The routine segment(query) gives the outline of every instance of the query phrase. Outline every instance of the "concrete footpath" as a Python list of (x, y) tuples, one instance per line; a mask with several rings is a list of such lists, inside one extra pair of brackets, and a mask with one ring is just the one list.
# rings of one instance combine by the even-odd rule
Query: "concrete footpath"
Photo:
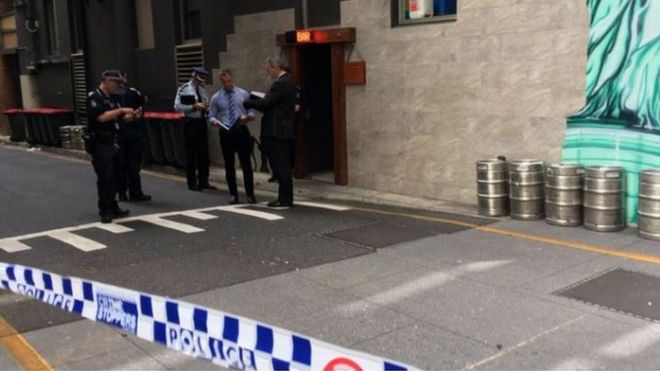
[[(180, 299), (254, 319), (346, 347), (389, 358), (425, 369), (660, 369), (660, 337), (659, 286), (642, 286), (622, 280), (616, 284), (597, 286), (598, 280), (619, 269), (634, 273), (644, 283), (660, 276), (660, 243), (638, 238), (634, 229), (613, 233), (598, 233), (579, 228), (566, 228), (551, 226), (542, 221), (523, 222), (502, 218), (491, 224), (432, 236), (383, 248), (362, 256), (246, 282), (193, 295)], [(56, 369), (212, 369), (217, 367), (205, 361), (192, 359), (92, 322), (81, 321), (22, 334), (26, 339)], [(357, 201), (473, 215), (476, 210), (471, 206), (373, 192), (310, 181), (296, 181), (298, 196), (323, 198), (325, 203), (346, 204)], [(421, 210), (396, 212), (398, 217), (446, 224), (460, 220), (426, 216)], [(262, 173), (257, 182), (262, 195), (271, 195), (275, 185), (268, 183)], [(10, 369), (15, 367), (0, 348), (0, 369)], [(221, 181), (221, 173), (213, 171), (212, 180)], [(567, 295), (581, 287), (587, 287), (578, 295)], [(642, 306), (626, 306), (634, 302)]]

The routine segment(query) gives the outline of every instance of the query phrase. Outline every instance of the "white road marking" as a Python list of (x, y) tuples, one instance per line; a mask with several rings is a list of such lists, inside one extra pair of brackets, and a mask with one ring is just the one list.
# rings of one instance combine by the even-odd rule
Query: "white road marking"
[(86, 252), (98, 250), (107, 248), (107, 246), (87, 238), (77, 235), (67, 231), (56, 231), (48, 234), (48, 236), (75, 247), (76, 248)]
[(190, 234), (191, 233), (203, 232), (205, 230), (200, 228), (190, 225), (169, 220), (160, 217), (154, 216), (148, 216), (142, 217), (139, 220), (146, 222), (166, 228), (176, 230), (181, 232)]
[(599, 368), (599, 365), (591, 360), (582, 358), (573, 358), (561, 362), (561, 363), (551, 368), (553, 370), (594, 370)]
[(210, 220), (218, 218), (216, 215), (213, 215), (197, 211), (185, 211), (187, 212), (183, 212), (179, 215), (181, 215), (195, 219), (200, 220)]
[[(511, 263), (511, 260), (505, 261), (492, 261), (469, 263), (449, 270), (445, 272), (434, 272), (393, 288), (365, 298), (369, 302), (385, 305), (391, 304), (440, 286), (454, 280), (458, 277), (467, 273), (486, 271), (492, 269)], [(336, 307), (338, 311), (346, 315), (350, 315), (361, 311), (365, 308), (360, 299), (359, 300)]]
[(124, 226), (120, 224), (110, 223), (105, 224), (103, 223), (98, 223), (93, 226), (96, 228), (108, 231), (116, 234), (120, 234), (129, 232), (134, 231), (134, 229)]
[[(92, 251), (107, 247), (104, 245), (71, 233), (81, 230), (92, 228), (96, 228), (118, 234), (127, 233), (135, 230), (122, 224), (127, 222), (138, 221), (143, 221), (185, 233), (192, 233), (203, 232), (205, 229), (182, 223), (164, 219), (165, 217), (182, 215), (199, 220), (211, 220), (219, 217), (206, 212), (213, 211), (222, 211), (249, 216), (268, 221), (275, 221), (285, 219), (282, 216), (272, 213), (244, 208), (249, 205), (226, 205), (189, 210), (177, 211), (129, 217), (116, 220), (112, 223), (104, 224), (96, 222), (71, 227), (61, 228), (18, 236), (9, 237), (0, 239), (0, 249), (9, 253), (13, 253), (32, 249), (20, 240), (49, 236), (85, 251)], [(350, 209), (345, 207), (319, 203), (302, 201), (298, 203), (304, 206), (317, 207), (340, 211)]]
[(246, 215), (266, 220), (271, 221), (279, 220), (284, 219), (282, 216), (274, 214), (256, 210), (246, 209), (241, 206), (234, 206), (230, 207), (226, 207), (218, 208), (218, 210), (235, 213), (237, 214)]
[(9, 253), (12, 253), (22, 251), (29, 250), (32, 248), (27, 245), (21, 242), (16, 239), (2, 239), (4, 240), (0, 240), (0, 249), (1, 249)]
[(300, 201), (296, 201), (293, 205), (298, 205), (317, 208), (321, 208), (330, 210), (339, 211), (343, 211), (350, 210), (351, 208), (347, 206), (345, 206), (329, 204), (314, 202)]
[[(587, 315), (584, 314), (574, 319), (538, 334), (513, 346), (503, 350), (490, 357), (484, 359), (475, 363), (469, 365), (464, 368), (467, 370), (471, 370), (493, 361), (502, 357), (527, 345), (532, 343), (538, 339), (544, 336), (557, 331), (572, 324), (581, 320)], [(560, 368), (564, 370), (573, 369), (575, 368), (567, 367), (565, 368)]]
[(609, 358), (619, 359), (632, 357), (643, 352), (660, 341), (660, 324), (652, 324), (622, 336), (612, 342), (601, 347), (597, 351), (598, 353)]

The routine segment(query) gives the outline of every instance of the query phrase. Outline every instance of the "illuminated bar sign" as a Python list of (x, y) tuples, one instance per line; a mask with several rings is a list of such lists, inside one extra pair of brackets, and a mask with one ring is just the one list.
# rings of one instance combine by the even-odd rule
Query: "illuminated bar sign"
[(296, 31), (296, 42), (299, 43), (307, 43), (312, 42), (312, 37), (313, 33), (311, 31), (307, 31), (299, 30), (301, 31)]
[(355, 28), (343, 28), (341, 29), (304, 30), (287, 31), (284, 35), (278, 35), (278, 45), (290, 45), (313, 44), (319, 44), (341, 42), (355, 42)]

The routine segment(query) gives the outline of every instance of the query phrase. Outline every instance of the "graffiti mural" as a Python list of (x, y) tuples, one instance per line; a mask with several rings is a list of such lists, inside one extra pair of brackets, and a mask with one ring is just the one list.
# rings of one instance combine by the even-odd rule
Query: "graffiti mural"
[(578, 112), (568, 117), (565, 141), (562, 153), (562, 161), (568, 163), (579, 163), (584, 165), (615, 164), (626, 168), (627, 184), (627, 198), (626, 213), (628, 223), (635, 223), (637, 218), (638, 173), (641, 169), (660, 168), (660, 0), (587, 0), (590, 20), (590, 30), (586, 78), (586, 105)]

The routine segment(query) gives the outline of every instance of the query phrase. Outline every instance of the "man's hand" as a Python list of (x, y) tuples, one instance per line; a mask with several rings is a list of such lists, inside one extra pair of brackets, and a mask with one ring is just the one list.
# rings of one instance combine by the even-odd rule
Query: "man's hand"
[(137, 111), (136, 111), (131, 108), (123, 108), (121, 109), (122, 115), (124, 117), (122, 117), (125, 122), (131, 122), (136, 120), (138, 116), (137, 115)]
[(197, 104), (196, 102), (193, 106), (194, 109), (201, 112), (205, 112), (207, 109), (207, 108), (206, 104), (199, 102)]
[(240, 120), (240, 124), (245, 124), (254, 119), (253, 118), (249, 116), (243, 115), (238, 119)]

